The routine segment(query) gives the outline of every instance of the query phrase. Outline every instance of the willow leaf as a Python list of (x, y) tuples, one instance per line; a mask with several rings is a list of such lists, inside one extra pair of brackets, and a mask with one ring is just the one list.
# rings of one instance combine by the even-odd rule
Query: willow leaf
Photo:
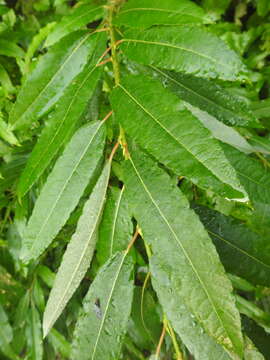
[(84, 204), (83, 212), (78, 222), (77, 228), (71, 239), (66, 251), (59, 269), (45, 309), (43, 321), (43, 331), (45, 337), (53, 325), (62, 312), (70, 298), (76, 290), (84, 276), (90, 264), (96, 244), (97, 236), (97, 230), (102, 213), (104, 203), (110, 174), (110, 169), (111, 165), (109, 161), (105, 166), (100, 177), (93, 190), (88, 201)]
[(129, 215), (124, 186), (121, 190), (115, 187), (111, 187), (109, 193), (99, 231), (99, 239), (97, 245), (97, 257), (100, 263), (101, 264), (105, 263), (108, 259), (118, 251), (124, 250), (126, 248), (131, 237), (133, 228), (130, 215)]
[(186, 0), (167, 0), (162, 2), (158, 0), (132, 0), (124, 4), (115, 20), (116, 25), (123, 25), (134, 28), (143, 28), (150, 27), (153, 25), (180, 25), (193, 23), (200, 24), (207, 21), (207, 19), (203, 9), (190, 1)]
[(182, 73), (175, 73), (171, 71), (167, 71), (152, 67), (163, 82), (163, 84), (173, 92), (181, 99), (207, 112), (214, 117), (224, 123), (231, 126), (252, 127), (259, 127), (261, 126), (256, 118), (242, 98), (232, 95), (219, 85), (212, 81), (203, 78), (199, 78), (195, 76)]
[(20, 90), (16, 101), (10, 113), (9, 120), (13, 127), (17, 129), (23, 128), (35, 121), (53, 106), (61, 96), (64, 90), (81, 71), (83, 67), (87, 62), (90, 53), (92, 53), (96, 45), (96, 34), (93, 35), (87, 32), (81, 31), (69, 35), (49, 50), (47, 54), (43, 56)]
[(187, 176), (192, 182), (205, 189), (210, 189), (222, 195), (229, 197), (242, 197), (244, 191), (239, 182), (234, 169), (226, 158), (219, 144), (197, 118), (193, 116), (180, 100), (166, 89), (157, 81), (141, 75), (139, 76), (129, 76), (122, 79), (121, 83), (112, 93), (111, 100), (116, 119), (120, 122), (128, 134), (138, 143), (161, 162), (180, 175)]
[(142, 31), (130, 31), (125, 34), (125, 37), (122, 41), (121, 49), (130, 59), (145, 65), (151, 65), (169, 70), (173, 70), (208, 78), (218, 78), (231, 81), (243, 79), (246, 69), (238, 56), (219, 38), (200, 27), (196, 26), (183, 26), (179, 27), (166, 27), (160, 28), (156, 27)]
[(234, 148), (226, 144), (222, 144), (222, 147), (226, 156), (236, 171), (239, 179), (242, 185), (245, 189), (250, 199), (253, 203), (257, 202), (259, 203), (270, 204), (270, 174), (268, 170), (257, 160), (246, 155)]
[(73, 32), (102, 17), (104, 14), (103, 6), (98, 5), (95, 3), (86, 3), (74, 8), (69, 14), (63, 17), (61, 21), (57, 24), (53, 30), (49, 35), (46, 41), (44, 46), (47, 47), (52, 45), (57, 42), (62, 38), (72, 32)]
[(42, 190), (40, 195), (36, 201), (34, 209), (27, 226), (24, 236), (23, 246), (21, 256), (24, 261), (37, 258), (42, 252), (51, 242), (60, 230), (77, 204), (90, 179), (94, 174), (103, 153), (105, 132), (103, 122), (96, 122), (88, 125), (81, 128), (76, 132), (67, 146), (63, 154), (57, 161)]
[(42, 334), (41, 327), (41, 323), (39, 313), (34, 304), (33, 303), (29, 311), (28, 318), (28, 332), (27, 336), (28, 346), (28, 354), (30, 357), (30, 359), (38, 360), (42, 360), (43, 356)]
[(199, 215), (209, 234), (212, 238), (216, 247), (222, 262), (228, 272), (231, 272), (244, 278), (245, 278), (255, 284), (260, 284), (265, 286), (269, 286), (270, 270), (270, 249), (269, 240), (260, 236), (252, 231), (242, 223), (232, 218), (221, 214), (213, 210), (208, 209), (204, 207), (196, 207), (196, 211)]
[(104, 34), (99, 34), (96, 38), (96, 47), (93, 51), (91, 59), (85, 68), (67, 88), (56, 106), (55, 110), (52, 114), (37, 143), (32, 152), (18, 184), (18, 193), (19, 197), (23, 197), (46, 169), (61, 148), (70, 138), (74, 132), (77, 124), (85, 109), (89, 100), (93, 94), (101, 74), (101, 68), (95, 66), (97, 62), (104, 50), (106, 41)]
[(189, 309), (195, 318), (210, 336), (230, 351), (235, 352), (240, 358), (242, 353), (242, 340), (239, 313), (236, 309), (230, 282), (226, 276), (215, 249), (206, 231), (203, 227), (198, 218), (190, 208), (187, 200), (166, 174), (158, 168), (156, 163), (141, 152), (133, 149), (130, 160), (125, 162), (125, 181), (130, 208), (142, 231), (145, 241), (150, 244), (153, 253), (158, 259), (158, 265), (162, 270), (170, 287), (177, 289), (184, 303)]
[(105, 360), (118, 359), (130, 314), (133, 291), (132, 270), (133, 268), (131, 259), (125, 251), (114, 255), (108, 262), (103, 265), (91, 286), (83, 302), (83, 313), (79, 318), (75, 330), (72, 355), (70, 359), (91, 360)]

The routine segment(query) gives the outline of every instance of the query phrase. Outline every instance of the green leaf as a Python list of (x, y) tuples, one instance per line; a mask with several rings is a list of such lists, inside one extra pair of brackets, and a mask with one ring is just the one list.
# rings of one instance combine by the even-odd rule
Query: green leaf
[(252, 231), (242, 223), (232, 217), (228, 217), (217, 212), (203, 207), (196, 207), (195, 209), (209, 234), (213, 240), (225, 269), (229, 272), (236, 274), (252, 282), (252, 283), (266, 286), (270, 286), (270, 249), (269, 240), (260, 236)]
[(10, 77), (8, 73), (2, 64), (0, 64), (0, 82), (3, 87), (7, 93), (13, 93), (15, 92), (15, 88), (12, 83)]
[(116, 118), (131, 137), (145, 149), (163, 163), (177, 173), (177, 175), (187, 176), (192, 182), (205, 189), (210, 189), (222, 195), (229, 197), (242, 197), (244, 192), (233, 168), (226, 158), (218, 142), (214, 139), (209, 131), (189, 112), (181, 101), (167, 90), (157, 81), (141, 75), (123, 78), (120, 85), (114, 89), (111, 98), (112, 105)]
[(48, 337), (48, 338), (55, 350), (61, 352), (59, 353), (63, 355), (63, 357), (68, 358), (70, 357), (71, 350), (71, 346), (70, 344), (61, 333), (54, 329), (52, 329)]
[(232, 146), (245, 153), (249, 154), (256, 151), (238, 131), (234, 128), (226, 125), (222, 123), (208, 113), (192, 106), (192, 105), (186, 104), (187, 108), (191, 111), (194, 116), (198, 118), (201, 122), (213, 135), (217, 139)]
[(103, 265), (91, 286), (84, 300), (83, 307), (83, 311), (76, 325), (71, 359), (90, 360), (105, 360), (118, 359), (130, 314), (133, 291), (132, 270), (133, 268), (131, 259), (125, 252), (115, 254), (108, 262)]
[(180, 27), (156, 27), (142, 31), (131, 31), (127, 32), (121, 46), (122, 52), (132, 60), (145, 65), (152, 65), (169, 70), (173, 70), (208, 78), (218, 78), (231, 81), (243, 79), (246, 69), (240, 59), (221, 39), (202, 28), (197, 26), (182, 26)]
[(202, 110), (207, 112), (222, 122), (230, 126), (253, 127), (261, 127), (258, 121), (247, 105), (247, 103), (240, 97), (232, 95), (219, 85), (212, 81), (205, 79), (196, 77), (192, 75), (187, 75), (183, 73), (177, 73), (162, 70), (152, 67), (153, 69), (158, 75), (163, 82), (163, 84), (179, 97), (181, 99)]
[(0, 55), (8, 56), (9, 57), (20, 58), (24, 57), (24, 51), (18, 45), (13, 42), (7, 40), (1, 39), (0, 40)]
[(88, 102), (93, 94), (101, 74), (101, 68), (95, 66), (105, 47), (105, 39), (104, 34), (97, 35), (97, 46), (93, 51), (91, 60), (85, 68), (67, 88), (56, 106), (55, 110), (52, 114), (37, 143), (32, 152), (18, 184), (18, 196), (23, 197), (38, 179), (46, 169), (59, 151), (68, 141), (74, 132), (78, 122), (85, 110)]
[(257, 160), (246, 155), (234, 148), (226, 144), (222, 144), (222, 147), (226, 156), (236, 171), (239, 179), (242, 185), (245, 189), (249, 197), (252, 202), (265, 203), (270, 204), (270, 174), (268, 170)]
[(19, 92), (17, 99), (10, 113), (9, 120), (12, 125), (15, 129), (21, 129), (29, 125), (35, 121), (52, 107), (62, 95), (64, 90), (81, 71), (96, 45), (96, 42), (99, 37), (95, 34), (94, 35), (81, 31), (72, 34), (66, 37), (60, 42), (50, 49), (48, 53), (42, 57), (32, 73), (31, 73)]
[(14, 359), (17, 360), (19, 359), (12, 349), (10, 344), (11, 344), (13, 336), (13, 330), (10, 324), (9, 323), (8, 318), (2, 305), (0, 303), (0, 351), (6, 356), (10, 359)]
[(102, 215), (110, 173), (111, 164), (109, 161), (105, 166), (100, 177), (91, 194), (89, 200), (85, 203), (82, 214), (78, 222), (77, 228), (71, 239), (65, 252), (46, 306), (43, 321), (43, 334), (46, 336), (55, 322), (62, 312), (70, 298), (78, 287), (86, 272), (90, 264), (94, 252), (97, 239), (97, 232), (100, 219)]
[(252, 109), (255, 115), (260, 118), (269, 118), (270, 116), (270, 98), (267, 98), (269, 99), (253, 102), (252, 105)]
[(47, 47), (57, 42), (62, 38), (70, 33), (75, 31), (100, 18), (104, 16), (104, 7), (99, 5), (95, 3), (86, 3), (72, 9), (72, 10), (68, 15), (64, 16), (49, 35), (46, 41), (44, 46)]
[(124, 187), (121, 189), (115, 187), (111, 187), (109, 192), (108, 197), (104, 211), (99, 231), (99, 239), (97, 245), (97, 257), (101, 265), (105, 263), (108, 259), (118, 251), (125, 250), (130, 240), (132, 235), (133, 227), (130, 216), (128, 210), (127, 202)]
[[(130, 208), (142, 231), (144, 239), (149, 244), (156, 259), (156, 266), (163, 272), (160, 281), (165, 282), (169, 288), (166, 293), (169, 297), (169, 303), (176, 300), (180, 307), (182, 302), (191, 312), (194, 318), (216, 342), (222, 345), (230, 351), (241, 357), (242, 353), (242, 340), (239, 314), (236, 309), (230, 282), (226, 276), (215, 249), (207, 233), (204, 229), (198, 218), (190, 208), (187, 200), (166, 174), (148, 157), (137, 150), (132, 150), (130, 160), (125, 162), (125, 182)], [(179, 296), (171, 296), (176, 290)], [(152, 270), (153, 274), (157, 270)]]
[(245, 344), (244, 359), (247, 360), (262, 360), (266, 359), (264, 357), (258, 350), (254, 345), (251, 340), (247, 337), (245, 337)]
[(202, 6), (208, 11), (213, 14), (221, 15), (225, 12), (229, 5), (231, 1), (232, 0), (218, 0), (220, 1), (212, 0), (203, 0), (202, 2)]
[(11, 145), (17, 145), (18, 147), (19, 143), (18, 140), (15, 136), (11, 130), (10, 126), (3, 120), (3, 116), (1, 112), (0, 114), (0, 137), (1, 137)]
[(39, 313), (35, 306), (34, 307), (33, 303), (29, 311), (27, 340), (28, 342), (28, 355), (31, 360), (42, 360), (43, 356), (43, 349), (42, 338), (41, 325)]
[(87, 125), (81, 128), (76, 132), (67, 146), (62, 156), (58, 159), (41, 192), (35, 204), (34, 209), (27, 226), (24, 236), (21, 257), (25, 263), (31, 259), (36, 259), (46, 248), (51, 242), (66, 222), (70, 214), (77, 204), (90, 179), (94, 174), (102, 155), (104, 146), (104, 122), (96, 122)]
[(124, 25), (133, 28), (143, 28), (150, 27), (153, 25), (180, 25), (193, 23), (200, 24), (207, 21), (204, 11), (200, 7), (188, 0), (168, 0), (164, 1), (154, 0), (130, 0), (121, 8), (118, 15), (114, 21), (116, 25)]

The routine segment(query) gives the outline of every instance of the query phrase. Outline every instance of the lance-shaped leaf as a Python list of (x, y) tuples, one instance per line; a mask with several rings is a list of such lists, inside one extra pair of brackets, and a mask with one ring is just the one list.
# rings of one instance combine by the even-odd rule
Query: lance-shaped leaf
[(269, 239), (261, 237), (256, 233), (252, 232), (249, 228), (237, 220), (219, 213), (213, 210), (208, 209), (205, 207), (196, 207), (195, 209), (209, 234), (212, 238), (219, 254), (222, 262), (226, 270), (247, 279), (255, 284), (260, 284), (268, 287), (270, 283), (270, 248)]
[(122, 341), (126, 331), (128, 320), (130, 315), (133, 291), (132, 270), (133, 268), (131, 259), (126, 252), (117, 253), (116, 255), (103, 265), (93, 283), (92, 283), (83, 303), (83, 312), (79, 318), (75, 329), (72, 354), (71, 359), (90, 360), (105, 360), (118, 359), (121, 348)]
[(240, 59), (222, 40), (198, 26), (182, 26), (178, 27), (156, 27), (142, 31), (130, 31), (126, 33), (121, 46), (122, 50), (130, 59), (145, 65), (152, 65), (169, 70), (173, 70), (209, 78), (218, 78), (232, 81), (242, 79), (246, 69)]
[(157, 81), (141, 75), (139, 76), (129, 76), (122, 79), (121, 83), (113, 92), (111, 99), (116, 118), (131, 137), (151, 154), (179, 175), (187, 176), (192, 182), (205, 189), (210, 189), (220, 194), (229, 197), (242, 197), (243, 190), (237, 177), (235, 171), (226, 158), (219, 144), (197, 118), (193, 116), (180, 100), (166, 89)]
[(97, 257), (100, 263), (101, 264), (105, 263), (108, 259), (118, 251), (124, 250), (127, 246), (130, 239), (132, 235), (133, 227), (130, 216), (128, 210), (128, 206), (125, 194), (125, 190), (124, 187), (121, 189), (115, 187), (111, 187), (109, 193), (103, 215), (102, 220), (99, 231), (99, 239), (97, 245)]
[(24, 53), (23, 49), (13, 42), (7, 40), (1, 39), (0, 40), (0, 55), (8, 56), (9, 57), (20, 58), (24, 57)]
[(93, 94), (101, 74), (101, 68), (95, 66), (97, 62), (104, 50), (106, 42), (106, 35), (100, 34), (96, 37), (97, 41), (96, 43), (97, 47), (93, 51), (91, 59), (85, 68), (68, 87), (59, 101), (54, 112), (52, 114), (37, 143), (32, 152), (21, 177), (19, 181), (18, 190), (19, 197), (23, 197), (38, 179), (51, 162), (63, 145), (68, 142), (75, 130), (76, 126), (86, 107), (89, 100)]
[(242, 185), (245, 189), (251, 201), (254, 202), (270, 204), (270, 172), (258, 161), (254, 158), (249, 157), (231, 146), (222, 143), (222, 147), (226, 156), (236, 171), (239, 179)]
[(185, 345), (196, 360), (214, 360), (218, 359), (223, 360), (230, 360), (231, 358), (227, 352), (223, 349), (221, 345), (217, 344), (215, 340), (207, 334), (203, 328), (190, 312), (188, 305), (185, 304), (179, 284), (179, 279), (181, 276), (168, 271), (160, 266), (159, 257), (154, 254), (150, 260), (150, 266), (152, 283), (164, 312), (175, 330)]
[(105, 166), (90, 196), (89, 200), (85, 203), (82, 214), (78, 222), (77, 228), (70, 241), (64, 255), (48, 300), (44, 314), (43, 323), (43, 333), (45, 337), (53, 325), (62, 312), (71, 297), (79, 285), (85, 274), (90, 264), (96, 244), (97, 236), (97, 231), (103, 208), (110, 174), (111, 163), (109, 161)]
[(142, 231), (145, 241), (150, 244), (153, 253), (158, 259), (157, 263), (162, 270), (166, 281), (170, 287), (177, 288), (183, 302), (191, 312), (195, 319), (205, 330), (211, 336), (220, 344), (230, 351), (236, 353), (241, 359), (242, 353), (242, 341), (240, 321), (240, 317), (235, 305), (230, 282), (226, 276), (213, 244), (197, 216), (189, 207), (188, 201), (175, 185), (166, 173), (159, 168), (155, 162), (138, 150), (132, 149), (130, 160), (124, 163), (124, 177), (130, 208)]
[(97, 4), (95, 2), (91, 3), (86, 3), (74, 8), (69, 14), (63, 17), (61, 21), (57, 24), (53, 30), (49, 35), (45, 43), (45, 47), (50, 46), (55, 43), (68, 34), (75, 31), (100, 18), (104, 15), (104, 10), (103, 6)]
[(28, 317), (27, 322), (28, 322), (28, 326), (26, 330), (28, 346), (27, 352), (31, 359), (40, 360), (42, 360), (43, 356), (43, 350), (42, 337), (41, 324), (40, 317), (39, 313), (34, 304), (33, 303), (28, 313)]
[(250, 127), (259, 127), (261, 126), (256, 118), (242, 98), (232, 95), (219, 85), (212, 81), (203, 78), (199, 78), (195, 76), (182, 73), (177, 73), (152, 67), (163, 83), (168, 88), (173, 92), (181, 99), (200, 109), (205, 111), (227, 125), (233, 126)]
[(97, 34), (92, 34), (83, 31), (79, 31), (71, 34), (51, 48), (47, 54), (43, 56), (32, 73), (24, 84), (19, 93), (16, 101), (10, 113), (9, 120), (15, 129), (20, 129), (25, 127), (35, 121), (53, 106), (61, 96), (64, 90), (77, 75), (81, 72), (83, 67), (87, 62), (90, 53), (91, 54), (96, 45)]
[(270, 98), (252, 103), (252, 107), (254, 114), (260, 118), (269, 118), (270, 116)]
[(51, 242), (60, 230), (77, 204), (90, 179), (94, 174), (101, 159), (104, 146), (104, 137), (105, 135), (104, 122), (96, 122), (87, 125), (81, 128), (76, 132), (67, 146), (62, 156), (58, 159), (41, 192), (35, 204), (34, 209), (27, 226), (24, 236), (21, 256), (24, 261), (37, 258), (42, 252)]
[(180, 25), (194, 23), (201, 24), (207, 20), (203, 9), (188, 0), (168, 0), (164, 1), (154, 0), (131, 0), (124, 4), (115, 20), (115, 24), (135, 28), (143, 28), (150, 27), (153, 25)]

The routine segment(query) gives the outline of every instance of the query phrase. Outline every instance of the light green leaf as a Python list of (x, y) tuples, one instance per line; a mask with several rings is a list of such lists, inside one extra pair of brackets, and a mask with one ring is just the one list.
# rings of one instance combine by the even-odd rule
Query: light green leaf
[(255, 115), (260, 118), (269, 118), (270, 116), (270, 98), (264, 100), (253, 102), (252, 105), (252, 109)]
[(194, 117), (179, 99), (167, 90), (157, 81), (141, 75), (139, 76), (129, 76), (122, 79), (121, 83), (112, 93), (111, 100), (116, 119), (120, 122), (128, 134), (146, 150), (179, 175), (187, 176), (192, 182), (205, 189), (210, 189), (222, 195), (239, 198), (243, 196), (244, 191), (237, 178), (235, 171), (226, 158), (219, 144), (197, 118)]
[(85, 203), (82, 214), (78, 222), (77, 228), (71, 239), (65, 252), (46, 306), (43, 321), (43, 334), (46, 336), (55, 322), (62, 312), (71, 297), (76, 290), (84, 276), (90, 264), (94, 252), (97, 239), (97, 234), (99, 222), (102, 215), (110, 173), (111, 164), (109, 161), (105, 166), (100, 177), (91, 194), (89, 200)]
[[(236, 309), (230, 282), (226, 276), (215, 249), (206, 231), (195, 214), (190, 208), (187, 200), (164, 171), (158, 168), (155, 162), (138, 150), (132, 149), (130, 160), (125, 162), (124, 167), (125, 173), (124, 177), (130, 208), (140, 227), (145, 241), (149, 244), (156, 259), (156, 267), (162, 271), (161, 281), (166, 283), (169, 288), (166, 294), (170, 302), (177, 301), (180, 307), (182, 302), (189, 310), (194, 318), (205, 330), (211, 336), (220, 344), (229, 351), (233, 352), (241, 358), (242, 354), (242, 339), (239, 313)], [(172, 296), (176, 291), (180, 296)], [(155, 277), (156, 270), (151, 270)]]
[(0, 113), (0, 137), (6, 141), (11, 145), (19, 145), (18, 139), (16, 137), (13, 133), (9, 125), (3, 120), (3, 116), (1, 112)]
[(70, 344), (61, 333), (54, 329), (52, 329), (48, 337), (48, 339), (57, 352), (60, 352), (61, 355), (63, 355), (63, 357), (68, 358), (70, 357), (71, 350), (71, 346)]
[(104, 7), (99, 5), (95, 3), (89, 3), (81, 4), (80, 6), (74, 7), (70, 13), (62, 18), (62, 20), (60, 21), (49, 35), (46, 41), (44, 46), (47, 47), (52, 45), (57, 42), (62, 38), (70, 33), (75, 31), (100, 18), (104, 16)]
[(270, 248), (269, 239), (261, 237), (256, 233), (253, 232), (245, 225), (237, 220), (226, 216), (213, 210), (208, 209), (204, 207), (196, 207), (195, 209), (209, 234), (213, 240), (225, 269), (229, 272), (236, 274), (252, 282), (252, 283), (266, 286), (270, 286)]
[(186, 103), (187, 108), (191, 111), (193, 115), (197, 117), (201, 122), (213, 135), (217, 139), (232, 146), (245, 153), (249, 154), (256, 151), (238, 131), (234, 128), (226, 125), (217, 120), (206, 112), (194, 107), (191, 105)]
[(83, 311), (76, 325), (73, 344), (73, 349), (71, 359), (76, 360), (78, 359), (83, 360), (105, 360), (118, 359), (120, 354), (121, 346), (126, 330), (128, 321), (130, 314), (133, 291), (132, 270), (133, 268), (131, 259), (125, 251), (114, 255), (108, 262), (103, 265), (93, 283), (92, 283), (83, 303)]
[(24, 57), (24, 53), (23, 49), (16, 44), (14, 42), (2, 39), (0, 39), (0, 54), (5, 56), (17, 58), (20, 58)]
[(0, 82), (3, 87), (7, 93), (13, 93), (15, 92), (15, 88), (12, 83), (10, 77), (8, 73), (2, 64), (0, 64)]
[(115, 20), (115, 24), (135, 28), (143, 28), (150, 27), (153, 25), (180, 25), (193, 23), (200, 24), (207, 21), (205, 14), (202, 8), (201, 8), (194, 3), (188, 0), (168, 0), (164, 1), (156, 0), (131, 0), (124, 4)]
[(241, 60), (221, 39), (202, 28), (197, 26), (181, 26), (179, 27), (156, 27), (142, 31), (130, 31), (125, 34), (121, 48), (125, 55), (137, 62), (146, 65), (152, 65), (169, 70), (173, 70), (208, 78), (218, 78), (231, 81), (243, 79), (246, 69)]
[(221, 15), (225, 12), (229, 5), (231, 1), (232, 0), (217, 0), (219, 1), (213, 0), (203, 0), (202, 2), (202, 6), (208, 11), (212, 14)]
[(55, 110), (52, 114), (37, 143), (32, 152), (18, 184), (18, 196), (23, 197), (46, 169), (64, 144), (66, 144), (74, 132), (77, 124), (85, 109), (89, 100), (93, 94), (101, 74), (101, 68), (94, 67), (105, 48), (105, 43), (106, 39), (103, 33), (97, 36), (97, 46), (93, 51), (91, 59), (85, 68), (67, 88), (57, 105)]
[(100, 264), (104, 264), (108, 259), (118, 251), (125, 250), (130, 240), (132, 235), (133, 227), (130, 216), (128, 210), (124, 186), (121, 190), (115, 187), (111, 187), (109, 193), (103, 215), (101, 224), (99, 230), (99, 239), (97, 245), (97, 257)]
[(93, 35), (87, 32), (80, 31), (72, 34), (66, 37), (60, 42), (50, 49), (48, 53), (42, 57), (32, 73), (31, 73), (19, 92), (17, 99), (10, 113), (9, 120), (13, 127), (17, 129), (23, 128), (35, 121), (52, 107), (62, 95), (64, 90), (81, 71), (96, 45), (97, 35)]
[(105, 132), (104, 126), (104, 122), (96, 122), (87, 125), (81, 128), (76, 132), (67, 146), (62, 156), (58, 159), (41, 192), (36, 202), (24, 235), (21, 257), (25, 263), (31, 259), (36, 259), (48, 246), (66, 222), (70, 214), (77, 204), (90, 179), (94, 174), (103, 153)]
[(163, 84), (173, 92), (181, 99), (202, 110), (207, 112), (214, 117), (224, 123), (231, 126), (252, 127), (261, 127), (258, 121), (247, 105), (247, 103), (241, 98), (229, 93), (219, 85), (212, 81), (191, 75), (187, 75), (183, 73), (177, 73), (166, 71), (152, 67), (163, 82)]

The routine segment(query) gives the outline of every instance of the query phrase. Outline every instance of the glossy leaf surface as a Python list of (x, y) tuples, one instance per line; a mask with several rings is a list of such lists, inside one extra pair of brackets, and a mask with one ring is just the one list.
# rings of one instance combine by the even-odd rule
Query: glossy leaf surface
[(246, 70), (240, 59), (221, 39), (199, 27), (195, 26), (182, 26), (180, 27), (173, 27), (153, 28), (143, 31), (130, 31), (125, 34), (125, 38), (121, 48), (124, 53), (132, 60), (145, 65), (151, 65), (169, 70), (173, 70), (208, 78), (218, 78), (231, 81), (242, 79)]
[(241, 193), (242, 189), (235, 173), (217, 142), (206, 128), (189, 112), (181, 101), (156, 81), (144, 76), (128, 76), (122, 80), (121, 84), (113, 92), (111, 99), (116, 118), (131, 137), (160, 161), (180, 175), (186, 176), (193, 182), (204, 188), (210, 188), (218, 193), (232, 197), (242, 197)]
[(127, 256), (126, 252), (118, 253), (105, 264), (104, 264), (91, 286), (84, 300), (82, 313), (75, 328), (75, 335), (71, 359), (92, 360), (102, 359), (106, 360), (117, 359), (121, 348), (121, 344), (126, 331), (128, 319), (130, 314), (133, 291), (132, 272), (132, 263), (131, 258)]
[(166, 275), (166, 280), (171, 287), (178, 290), (184, 303), (190, 310), (195, 318), (210, 336), (229, 350), (235, 352), (240, 358), (242, 353), (242, 341), (239, 315), (235, 307), (231, 285), (225, 274), (214, 247), (198, 218), (190, 208), (188, 202), (184, 196), (175, 186), (167, 175), (149, 158), (137, 150), (132, 150), (130, 160), (125, 163), (125, 181), (130, 207), (142, 231), (145, 241), (151, 245), (152, 252), (158, 259), (158, 266)]

